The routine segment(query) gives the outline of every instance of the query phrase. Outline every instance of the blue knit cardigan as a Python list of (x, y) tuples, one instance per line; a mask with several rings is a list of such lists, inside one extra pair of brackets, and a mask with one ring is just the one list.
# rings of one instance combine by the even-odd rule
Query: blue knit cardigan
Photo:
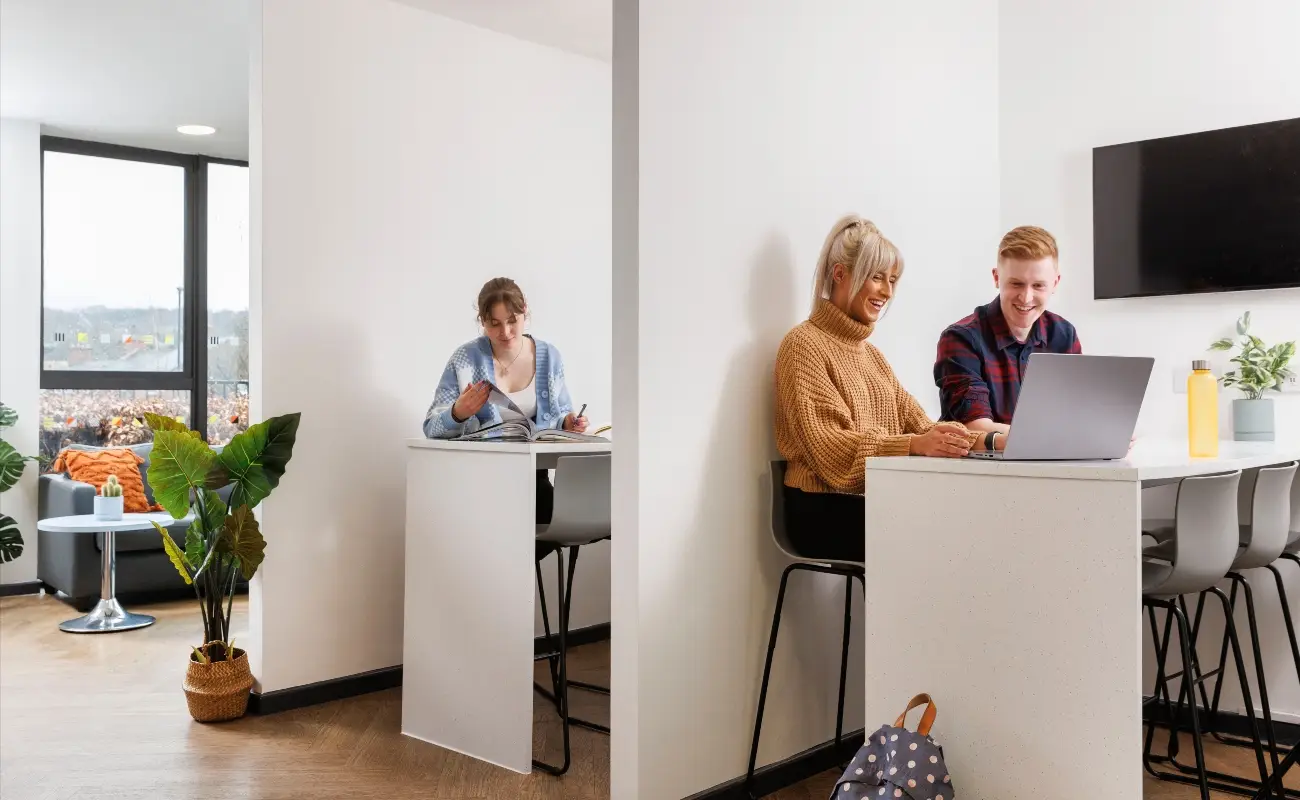
[[(489, 338), (484, 336), (460, 346), (452, 355), (443, 372), (423, 425), (425, 436), (434, 439), (450, 439), (502, 421), (498, 408), (488, 403), (477, 414), (462, 422), (457, 422), (452, 415), (452, 407), (467, 385), (483, 380), (497, 383)], [(566, 385), (563, 361), (558, 350), (544, 341), (534, 339), (536, 354), (536, 368), (535, 379), (537, 406), (534, 422), (540, 429), (560, 428), (573, 407)]]

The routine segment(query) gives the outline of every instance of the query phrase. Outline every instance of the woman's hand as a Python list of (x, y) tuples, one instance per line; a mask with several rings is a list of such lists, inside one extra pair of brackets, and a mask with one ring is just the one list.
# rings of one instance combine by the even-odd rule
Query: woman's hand
[(563, 430), (580, 433), (585, 433), (588, 426), (588, 419), (584, 416), (580, 417), (576, 417), (571, 413), (566, 416), (562, 426)]
[(969, 435), (962, 426), (951, 423), (938, 423), (930, 430), (924, 434), (913, 436), (911, 444), (911, 454), (920, 456), (957, 458), (966, 456), (970, 449)]
[(462, 423), (478, 413), (486, 403), (491, 391), (491, 385), (485, 380), (478, 383), (468, 385), (454, 404), (451, 411), (453, 419), (458, 423)]

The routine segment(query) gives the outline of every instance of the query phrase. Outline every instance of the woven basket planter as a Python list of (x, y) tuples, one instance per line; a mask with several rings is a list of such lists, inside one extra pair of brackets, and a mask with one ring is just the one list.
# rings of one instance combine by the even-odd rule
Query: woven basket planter
[[(191, 654), (183, 687), (189, 711), (194, 720), (201, 722), (213, 722), (239, 718), (245, 714), (251, 688), (254, 682), (249, 666), (246, 651), (235, 647), (235, 659), (228, 661), (221, 661), (204, 664), (197, 662)], [(212, 642), (199, 648), (206, 656)]]

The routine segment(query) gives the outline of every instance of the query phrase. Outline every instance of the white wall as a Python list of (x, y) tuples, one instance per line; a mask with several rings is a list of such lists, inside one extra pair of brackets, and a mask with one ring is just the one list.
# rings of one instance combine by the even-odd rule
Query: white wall
[[(639, 568), (635, 598), (616, 596), (615, 611), (635, 615), (636, 645), (615, 652), (615, 691), (634, 674), (639, 698), (634, 755), (615, 739), (614, 796), (677, 799), (744, 773), (773, 603), (784, 564), (770, 543), (766, 462), (772, 457), (772, 363), (780, 337), (808, 313), (814, 263), (827, 228), (843, 213), (854, 210), (876, 220), (908, 257), (901, 295), (876, 338), (908, 388), (933, 408), (932, 360), (938, 332), (982, 299), (980, 276), (967, 267), (997, 239), (997, 6), (992, 0), (924, 5), (823, 0), (811, 7), (782, 0), (757, 0), (738, 15), (731, 3), (658, 0), (616, 11), (616, 32), (639, 22), (636, 63), (616, 52), (616, 85), (639, 81), (639, 108), (616, 107), (620, 155), (634, 135), (640, 187), (624, 179), (616, 186), (616, 221), (627, 227), (635, 204), (640, 241), (635, 258), (618, 254), (615, 311), (616, 359), (637, 373), (617, 381), (616, 549), (635, 541), (636, 552), (616, 551), (616, 575), (629, 563)], [(788, 597), (759, 760), (772, 762), (832, 738), (834, 725), (843, 582), (798, 576)], [(847, 727), (862, 726), (861, 642), (851, 656)], [(624, 731), (627, 709), (616, 705), (614, 727)], [(635, 784), (620, 757), (634, 759)], [(627, 163), (621, 161), (615, 175), (627, 179)], [(615, 613), (620, 637), (628, 620)]]
[[(1300, 116), (1300, 51), (1293, 45), (1300, 26), (1300, 5), (1288, 0), (1246, 0), (1227, 4), (1210, 0), (1159, 0), (1137, 3), (1109, 0), (1085, 4), (1042, 3), (1031, 0), (1002, 0), (1000, 19), (1001, 228), (1022, 224), (1040, 224), (1056, 234), (1062, 246), (1063, 283), (1055, 307), (1077, 325), (1086, 352), (1156, 356), (1157, 363), (1139, 426), (1140, 436), (1186, 436), (1186, 396), (1172, 392), (1173, 371), (1185, 373), (1210, 341), (1233, 333), (1232, 323), (1245, 309), (1253, 312), (1254, 330), (1269, 342), (1300, 337), (1300, 289), (1113, 301), (1092, 301), (1091, 153), (1092, 147)], [(1300, 701), (1273, 580), (1253, 580), (1264, 623), (1265, 654), (1273, 706), (1300, 722)], [(1289, 395), (1276, 398), (1278, 438), (1300, 438), (1300, 396)], [(1291, 603), (1300, 603), (1300, 575), (1285, 569)], [(1224, 436), (1230, 435), (1229, 393), (1222, 396)]]
[[(483, 280), (501, 274), (519, 279), (534, 311), (533, 332), (557, 345), (565, 356), (572, 395), (596, 422), (610, 420), (610, 67), (605, 64), (500, 35), (383, 0), (263, 0), (255, 16), (253, 145), (254, 225), (254, 347), (254, 416), (302, 411), (298, 445), (286, 478), (262, 511), (269, 551), (251, 602), (256, 672), (264, 692), (401, 663), (405, 439), (416, 436), (439, 375), (452, 348), (476, 335), (473, 301)], [(579, 571), (599, 572), (600, 556), (584, 553)]]
[[(40, 125), (36, 122), (0, 118), (0, 400), (19, 413), (18, 425), (4, 432), (4, 438), (21, 453), (32, 456), (38, 452), (41, 253), (41, 177)], [(18, 484), (0, 496), (0, 511), (16, 519), (25, 543), (24, 554), (16, 561), (0, 566), (0, 585), (36, 580), (37, 512), (38, 466), (30, 462)]]

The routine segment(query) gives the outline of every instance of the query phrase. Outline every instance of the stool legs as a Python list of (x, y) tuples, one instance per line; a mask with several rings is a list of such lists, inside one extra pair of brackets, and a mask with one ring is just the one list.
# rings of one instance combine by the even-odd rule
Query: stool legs
[[(1144, 598), (1144, 603), (1148, 608), (1153, 635), (1157, 632), (1154, 608), (1163, 608), (1168, 612), (1164, 635), (1156, 640), (1157, 670), (1156, 701), (1163, 695), (1172, 750), (1180, 734), (1177, 718), (1169, 699), (1168, 678), (1165, 671), (1172, 621), (1177, 620), (1183, 663), (1182, 677), (1179, 693), (1179, 708), (1185, 693), (1191, 695), (1197, 677), (1191, 653), (1191, 633), (1186, 617), (1176, 603)], [(1195, 783), (1199, 788), (1202, 800), (1210, 800), (1210, 787), (1204, 754), (1198, 713), (1195, 702), (1191, 702), (1190, 715), (1196, 761), (1197, 778)], [(1171, 773), (1162, 773), (1152, 768), (1151, 748), (1154, 736), (1154, 725), (1148, 728), (1144, 754), (1144, 765), (1149, 773), (1159, 778), (1189, 783), (1193, 782)]]
[[(1207, 769), (1212, 788), (1218, 791), (1250, 797), (1263, 798), (1274, 797), (1271, 778), (1264, 757), (1264, 746), (1261, 738), (1239, 639), (1232, 610), (1235, 605), (1235, 598), (1231, 599), (1217, 587), (1209, 591), (1219, 599), (1224, 611), (1226, 644), (1230, 645), (1237, 671), (1251, 736), (1249, 741), (1228, 741), (1239, 746), (1253, 748), (1260, 777), (1259, 781)], [(1221, 666), (1208, 673), (1201, 673), (1195, 647), (1199, 632), (1206, 593), (1202, 593), (1198, 602), (1197, 611), (1191, 634), (1193, 643), (1191, 657), (1196, 676), (1195, 683), (1200, 691), (1203, 706), (1210, 714), (1210, 729), (1217, 734), (1216, 726), (1219, 716), (1217, 699), (1221, 690), (1221, 683), (1226, 672), (1226, 661), (1221, 659)], [(1178, 748), (1176, 740), (1171, 739), (1167, 758), (1157, 759), (1161, 762), (1170, 763), (1185, 774), (1194, 774), (1197, 769), (1177, 761)], [(1212, 703), (1206, 695), (1205, 682), (1212, 677), (1216, 678), (1216, 698)], [(1187, 698), (1190, 704), (1194, 695), (1189, 686)], [(1181, 712), (1183, 695), (1180, 694), (1179, 707)]]
[[(557, 767), (534, 758), (532, 766), (552, 775), (559, 776), (567, 772), (571, 763), (570, 732), (568, 713), (567, 662), (567, 637), (568, 619), (566, 605), (561, 603), (558, 637), (559, 636), (557, 709), (562, 723), (563, 749), (563, 763)], [(557, 550), (557, 586), (565, 586), (565, 574), (563, 554)], [(570, 565), (570, 582), (572, 570)]]
[(788, 566), (783, 572), (774, 611), (757, 709), (749, 762), (744, 788), (748, 791), (754, 776), (763, 718), (772, 665), (779, 629), (782, 609), (789, 576), (800, 564), (795, 563)]
[(1300, 644), (1297, 640), (1297, 636), (1283, 577), (1275, 563), (1266, 568), (1273, 574), (1282, 606), (1283, 617), (1296, 670), (1298, 679), (1300, 679)]
[[(570, 546), (569, 578), (567, 586), (560, 585), (562, 611), (566, 620), (571, 618), (571, 609), (573, 593), (572, 586), (576, 569), (576, 563), (579, 546)], [(551, 654), (548, 658), (552, 671), (552, 689), (549, 691), (535, 682), (534, 689), (556, 705), (558, 711), (559, 704), (555, 665), (557, 656)], [(546, 601), (546, 596), (539, 565), (537, 571), (537, 585), (545, 635), (550, 638), (550, 627)], [(569, 715), (568, 722), (572, 725), (608, 735), (611, 731), (608, 726)], [(609, 688), (577, 680), (569, 680), (566, 685), (568, 689), (578, 689), (608, 696)], [(563, 552), (557, 549), (557, 558), (563, 558)]]
[(845, 596), (843, 620), (842, 652), (839, 684), (835, 743), (837, 747), (842, 741), (847, 672), (851, 631), (851, 610), (853, 577), (849, 576), (845, 580)]
[(783, 571), (774, 612), (756, 713), (748, 769), (742, 788), (749, 798), (755, 798), (753, 783), (770, 678), (788, 580), (794, 571), (804, 571), (845, 576), (845, 604), (835, 743), (839, 745), (842, 740), (843, 715), (844, 709), (849, 645), (851, 630), (851, 612), (852, 584), (854, 579), (864, 583), (863, 575), (848, 568), (796, 562), (791, 564)]

